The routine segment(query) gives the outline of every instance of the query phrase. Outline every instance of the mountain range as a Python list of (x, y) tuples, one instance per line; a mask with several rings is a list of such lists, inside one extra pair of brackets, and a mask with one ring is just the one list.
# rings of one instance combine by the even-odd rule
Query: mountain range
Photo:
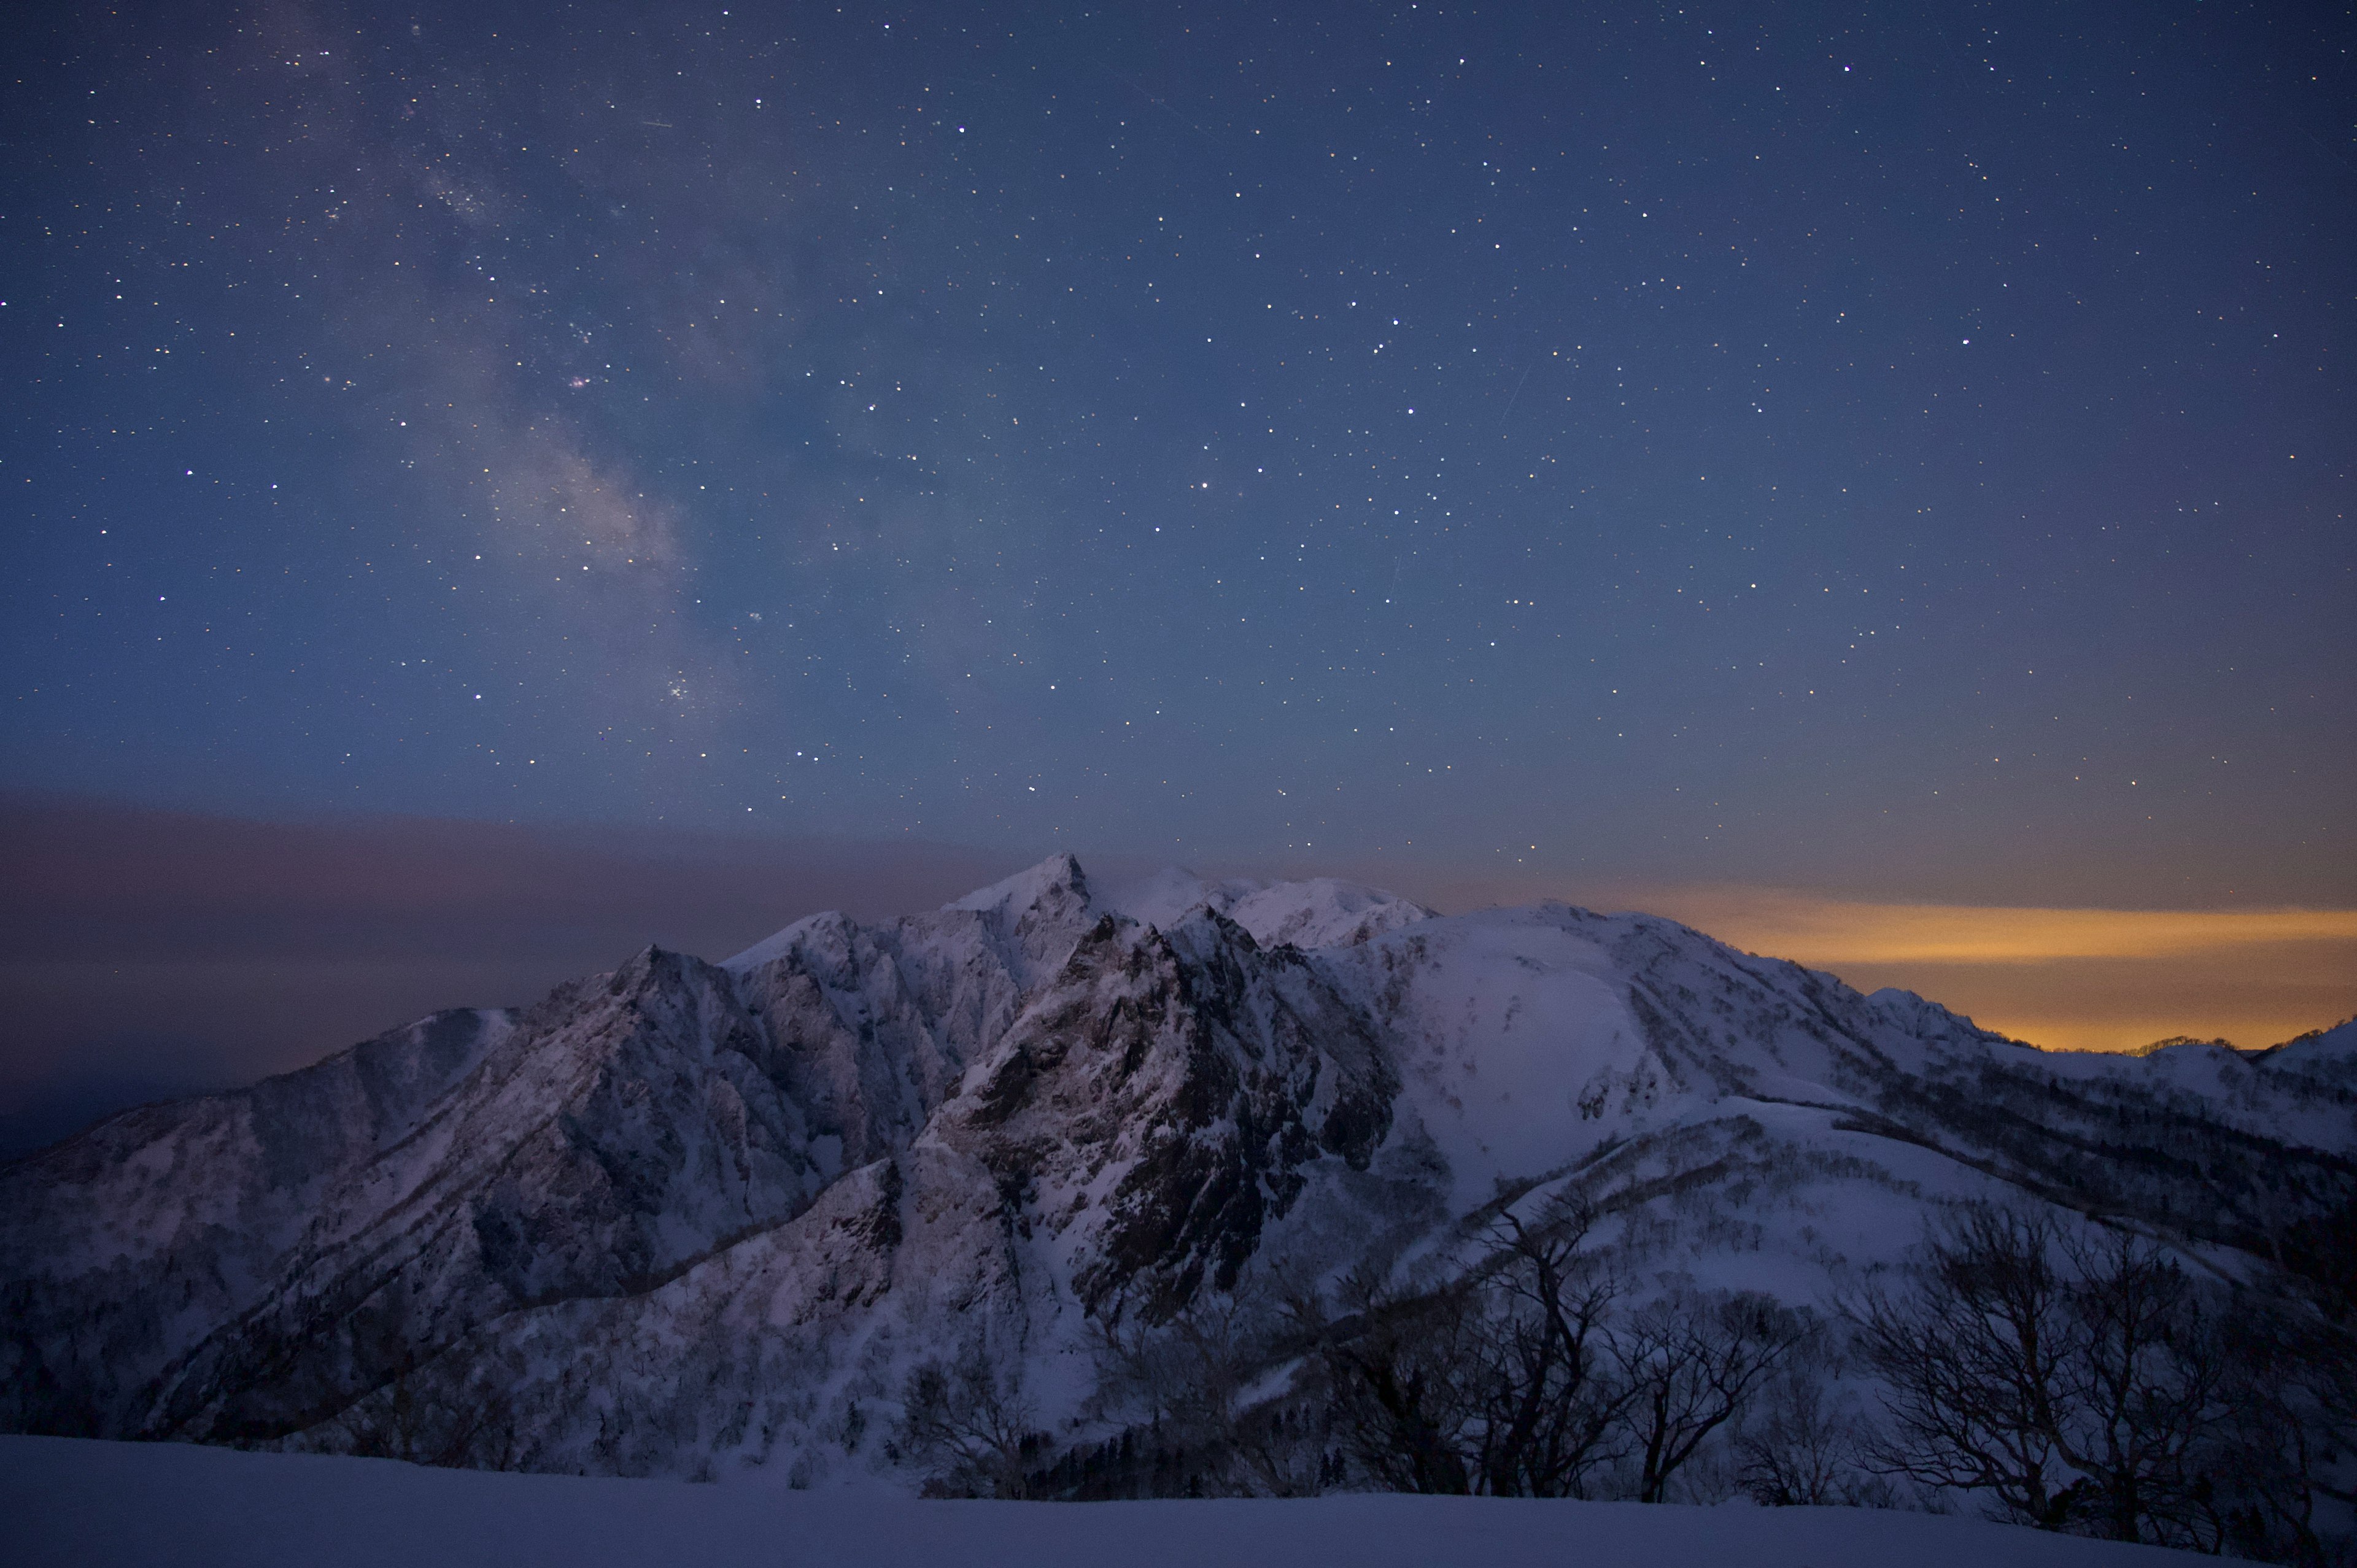
[[(1277, 1289), (1447, 1279), (1486, 1224), (1575, 1197), (1605, 1216), (1629, 1279), (1750, 1293), (1822, 1310), (1899, 1266), (1934, 1215), (1975, 1198), (2133, 1230), (2220, 1281), (2319, 1277), (2342, 1268), (2357, 1174), (2357, 1025), (2255, 1054), (2190, 1042), (2136, 1057), (2040, 1052), (1903, 991), (1860, 994), (1830, 975), (1740, 952), (1670, 920), (1548, 904), (1449, 917), (1347, 882), (1207, 882), (1179, 871), (1103, 892), (1062, 855), (933, 912), (873, 924), (814, 914), (721, 963), (653, 948), (520, 1009), (442, 1012), (246, 1090), (131, 1110), (0, 1169), (0, 1431), (422, 1456), (484, 1467), (703, 1479), (759, 1470), (798, 1485), (920, 1482), (923, 1466), (893, 1422), (920, 1369), (969, 1366), (1023, 1414), (1025, 1454), (1041, 1464), (1139, 1427), (1106, 1373), (1118, 1330)], [(1258, 1370), (1268, 1398), (1286, 1386), (1282, 1359)]]

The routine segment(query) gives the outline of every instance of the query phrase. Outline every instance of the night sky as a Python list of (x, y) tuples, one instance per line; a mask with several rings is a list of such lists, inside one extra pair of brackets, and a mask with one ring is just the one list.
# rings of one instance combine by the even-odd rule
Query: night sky
[(27, 797), (299, 822), (402, 817), (941, 843), (1027, 862), (1058, 848), (1205, 865), (1392, 869), (1526, 894), (1642, 880), (1813, 887), (1865, 898), (2133, 908), (2357, 904), (2357, 550), (2350, 524), (2357, 263), (2357, 12), (2297, 5), (899, 6), (285, 5), (48, 8), (12, 36), (0, 240), (0, 481), (9, 500), (0, 785)]

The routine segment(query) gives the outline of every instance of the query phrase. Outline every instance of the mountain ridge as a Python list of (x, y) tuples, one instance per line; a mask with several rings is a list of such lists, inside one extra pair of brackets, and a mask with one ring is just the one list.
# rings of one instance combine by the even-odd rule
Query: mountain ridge
[(0, 1169), (0, 1429), (363, 1450), (417, 1401), (493, 1413), (445, 1445), (456, 1461), (503, 1467), (696, 1476), (776, 1466), (806, 1483), (847, 1475), (916, 1477), (884, 1429), (912, 1368), (973, 1359), (1068, 1441), (1119, 1431), (1101, 1365), (1106, 1333), (1289, 1278), (1440, 1278), (1463, 1266), (1469, 1227), (1506, 1202), (1593, 1201), (1614, 1218), (1609, 1244), (1652, 1272), (1818, 1304), (1898, 1262), (1932, 1211), (1988, 1196), (2137, 1225), (2230, 1279), (2296, 1266), (2305, 1236), (2357, 1192), (2357, 1102), (2343, 1026), (2269, 1058), (2186, 1046), (2136, 1059), (2038, 1053), (1906, 992), (1861, 995), (1828, 975), (1734, 950), (1673, 921), (1546, 904), (1448, 918), (1351, 884), (1206, 883), (1175, 872), (1101, 895), (1065, 854), (926, 914), (867, 924), (817, 913), (717, 964), (654, 948), (520, 1010), (440, 1013), (252, 1090), (133, 1111)]

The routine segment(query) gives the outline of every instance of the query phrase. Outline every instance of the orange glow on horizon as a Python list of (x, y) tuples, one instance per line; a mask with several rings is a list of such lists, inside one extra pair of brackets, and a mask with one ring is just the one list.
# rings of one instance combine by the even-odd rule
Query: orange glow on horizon
[(2201, 911), (1887, 904), (1823, 899), (1770, 890), (1702, 890), (1679, 899), (1718, 907), (1711, 934), (1736, 945), (1805, 962), (2021, 963), (2092, 959), (2162, 959), (2280, 943), (2357, 942), (2357, 910), (2287, 908)]
[(2050, 1048), (2123, 1050), (2179, 1035), (2225, 1039), (2243, 1048), (2267, 1046), (2357, 1013), (2357, 910), (2284, 908), (2216, 910), (2162, 910), (1872, 903), (1770, 888), (1718, 886), (1661, 890), (1637, 905), (1680, 919), (1738, 948), (1832, 972), (1863, 991), (1898, 985), (1971, 1016), (1983, 1026)]

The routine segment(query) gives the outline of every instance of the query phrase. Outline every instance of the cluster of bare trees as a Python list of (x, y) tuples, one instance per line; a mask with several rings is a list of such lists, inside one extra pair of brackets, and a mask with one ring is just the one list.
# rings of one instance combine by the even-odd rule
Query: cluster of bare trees
[(452, 1386), (446, 1380), (434, 1380), (414, 1365), (404, 1364), (387, 1384), (348, 1405), (327, 1423), (323, 1434), (339, 1452), (441, 1467), (496, 1469), (517, 1468), (524, 1451), (511, 1397), (490, 1379), (469, 1380)]
[(1815, 1336), (1812, 1318), (1755, 1293), (1708, 1292), (1675, 1285), (1629, 1309), (1627, 1286), (1586, 1246), (1593, 1217), (1577, 1209), (1529, 1228), (1507, 1215), (1492, 1230), (1488, 1253), (1464, 1279), (1443, 1291), (1401, 1299), (1364, 1292), (1357, 1311), (1327, 1327), (1319, 1355), (1332, 1400), (1336, 1437), (1358, 1476), (1384, 1489), (1527, 1497), (1627, 1497), (1660, 1502), (1708, 1441), (1745, 1412), (1776, 1369)]
[(975, 1341), (951, 1364), (931, 1359), (911, 1371), (902, 1392), (902, 1417), (891, 1440), (894, 1455), (909, 1457), (931, 1472), (926, 1495), (1022, 1499), (1036, 1495), (1028, 1477), (1049, 1437), (1037, 1428), (1036, 1413), (1012, 1377), (996, 1369), (981, 1342)]
[[(1324, 1415), (1316, 1391), (1284, 1374), (1300, 1341), (1299, 1293), (1273, 1290), (1267, 1281), (1253, 1281), (1228, 1295), (1202, 1297), (1158, 1325), (1135, 1316), (1109, 1316), (1099, 1326), (1098, 1362), (1103, 1391), (1113, 1405), (1143, 1416), (1147, 1443), (1126, 1467), (1110, 1466), (1109, 1483), (1143, 1480), (1146, 1490), (1178, 1490), (1183, 1493), (1297, 1497), (1323, 1491), (1334, 1481), (1323, 1446)], [(1282, 1380), (1270, 1389), (1272, 1367)]]
[(1338, 1487), (1525, 1497), (1670, 1498), (1698, 1458), (1732, 1430), (1780, 1368), (1823, 1337), (1817, 1320), (1761, 1295), (1656, 1283), (1641, 1300), (1588, 1244), (1595, 1218), (1586, 1209), (1561, 1209), (1541, 1224), (1500, 1217), (1469, 1272), (1440, 1289), (1403, 1293), (1362, 1274), (1332, 1295), (1308, 1285), (1265, 1277), (1157, 1320), (1111, 1312), (1099, 1321), (1099, 1372), (1106, 1412), (1130, 1423), (1114, 1439), (1052, 1453), (1022, 1402), (977, 1353), (919, 1368), (907, 1381), (895, 1451), (931, 1469), (933, 1490), (965, 1495), (1074, 1498), (1154, 1495), (1303, 1496)]
[(1861, 1454), (1866, 1466), (1924, 1487), (1974, 1494), (2018, 1521), (2050, 1529), (2314, 1564), (2334, 1560), (2319, 1512), (2357, 1501), (2348, 1487), (2357, 1367), (2348, 1332), (2314, 1301), (2199, 1280), (2161, 1247), (2127, 1230), (2067, 1231), (2048, 1216), (1981, 1206), (1967, 1209), (1931, 1236), (1905, 1289), (1874, 1289), (1850, 1306), (1857, 1355), (1885, 1389), (1886, 1419)]
[(2043, 1528), (2318, 1565), (2349, 1561), (2331, 1524), (2357, 1504), (2357, 1338), (2335, 1302), (2199, 1277), (2158, 1242), (2116, 1228), (2063, 1226), (2047, 1212), (1967, 1207), (1929, 1230), (1914, 1264), (1823, 1314), (1614, 1263), (1591, 1210), (1566, 1206), (1529, 1222), (1501, 1213), (1459, 1275), (1439, 1288), (1403, 1292), (1371, 1272), (1329, 1291), (1265, 1278), (1157, 1321), (1109, 1313), (1099, 1325), (1102, 1397), (1115, 1436), (1059, 1452), (978, 1352), (911, 1376), (896, 1443), (933, 1469), (936, 1490), (1001, 1497), (1298, 1496), (1336, 1488), (1664, 1501), (1745, 1490), (1764, 1504), (1964, 1504)]

